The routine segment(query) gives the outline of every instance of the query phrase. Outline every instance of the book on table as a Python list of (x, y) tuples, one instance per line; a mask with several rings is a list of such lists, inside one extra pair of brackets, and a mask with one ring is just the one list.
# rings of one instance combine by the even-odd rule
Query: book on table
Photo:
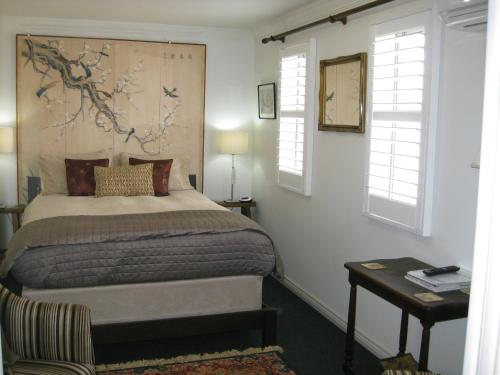
[(438, 275), (434, 276), (426, 276), (423, 272), (423, 270), (416, 270), (410, 271), (405, 275), (405, 278), (412, 282), (421, 286), (434, 292), (442, 292), (467, 288), (470, 288), (471, 278), (470, 273), (464, 270), (459, 270), (458, 272)]

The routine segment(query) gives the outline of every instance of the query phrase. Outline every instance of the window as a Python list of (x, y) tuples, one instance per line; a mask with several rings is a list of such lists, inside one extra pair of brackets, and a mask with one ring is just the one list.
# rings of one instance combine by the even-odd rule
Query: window
[(311, 195), (312, 157), (314, 110), (315, 72), (316, 68), (315, 53), (315, 41), (313, 38), (309, 43), (288, 47), (282, 51), (280, 61), (279, 104), (279, 129), (277, 150), (278, 180), (279, 185), (296, 192), (306, 195)]
[(368, 121), (370, 125), (368, 157), (365, 192), (365, 212), (372, 217), (391, 223), (423, 235), (430, 235), (430, 224), (432, 196), (433, 150), (434, 127), (437, 97), (432, 96), (437, 90), (431, 87), (431, 77), (437, 83), (437, 74), (431, 70), (437, 70), (439, 66), (436, 51), (432, 46), (434, 40), (431, 36), (432, 17), (430, 11), (373, 26), (372, 30), (369, 81), (369, 100)]

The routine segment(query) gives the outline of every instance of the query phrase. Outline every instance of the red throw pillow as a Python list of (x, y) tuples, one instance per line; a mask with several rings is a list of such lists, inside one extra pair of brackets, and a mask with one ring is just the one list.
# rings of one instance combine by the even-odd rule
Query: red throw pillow
[(146, 160), (134, 158), (129, 158), (129, 165), (135, 165), (153, 163), (153, 185), (156, 196), (169, 196), (168, 187), (169, 178), (171, 167), (172, 167), (173, 159), (159, 160)]
[(94, 195), (95, 193), (96, 184), (94, 174), (94, 166), (109, 167), (109, 159), (84, 160), (70, 159), (65, 159), (67, 186), (69, 196), (87, 196)]

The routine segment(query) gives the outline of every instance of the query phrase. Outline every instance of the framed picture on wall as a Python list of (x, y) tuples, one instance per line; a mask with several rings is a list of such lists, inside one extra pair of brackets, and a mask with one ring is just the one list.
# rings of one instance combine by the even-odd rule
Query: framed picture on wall
[(258, 85), (258, 96), (259, 118), (262, 119), (276, 119), (276, 104), (275, 83), (270, 83), (266, 84)]
[(367, 53), (359, 53), (358, 54), (320, 61), (320, 87), (319, 130), (364, 133), (365, 127), (366, 80), (367, 64)]

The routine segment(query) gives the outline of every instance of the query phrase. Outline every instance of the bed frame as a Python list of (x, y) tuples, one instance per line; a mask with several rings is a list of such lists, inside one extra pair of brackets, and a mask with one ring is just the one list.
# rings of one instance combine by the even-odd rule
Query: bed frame
[(277, 321), (278, 309), (263, 305), (262, 309), (249, 311), (191, 317), (158, 320), (127, 323), (118, 323), (96, 326), (92, 327), (94, 343), (101, 344), (142, 341), (159, 339), (192, 336), (248, 330), (260, 330), (262, 334), (262, 346), (277, 345)]

